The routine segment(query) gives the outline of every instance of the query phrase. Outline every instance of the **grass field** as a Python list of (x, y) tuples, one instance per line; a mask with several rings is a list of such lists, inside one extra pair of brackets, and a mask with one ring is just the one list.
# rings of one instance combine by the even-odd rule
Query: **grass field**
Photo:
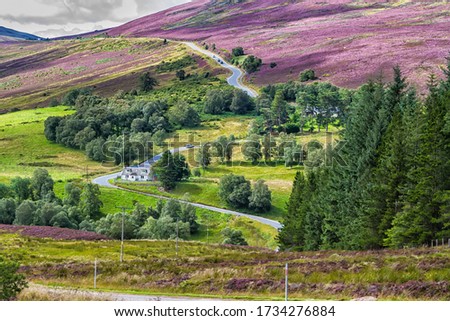
[[(220, 177), (229, 173), (233, 173), (239, 175), (244, 175), (253, 182), (259, 179), (264, 179), (269, 186), (272, 192), (272, 208), (270, 212), (264, 213), (255, 213), (247, 209), (242, 209), (241, 211), (277, 220), (281, 220), (292, 189), (292, 183), (296, 173), (295, 168), (284, 174), (279, 174), (286, 179), (271, 178), (271, 175), (277, 173), (276, 169), (266, 170), (258, 175), (252, 166), (252, 175), (247, 175), (247, 171), (241, 171), (241, 167), (234, 167), (230, 170), (225, 166), (204, 170), (205, 178), (192, 178), (188, 181), (178, 183), (175, 189), (169, 192), (162, 192), (159, 188), (158, 183), (134, 183), (117, 180), (116, 184), (127, 189), (158, 195), (180, 199), (189, 194), (191, 201), (198, 203), (205, 204), (221, 208), (234, 209), (229, 207), (226, 203), (220, 199), (218, 195), (219, 189), (219, 181)], [(286, 168), (279, 166), (281, 170)]]
[(99, 264), (98, 289), (102, 291), (121, 291), (135, 293), (198, 296), (213, 296), (233, 298), (281, 300), (284, 295), (284, 264), (289, 263), (290, 298), (295, 299), (344, 300), (370, 296), (382, 300), (450, 300), (450, 249), (445, 247), (359, 252), (332, 252), (278, 253), (258, 248), (209, 245), (197, 242), (180, 242), (178, 258), (174, 241), (126, 241), (125, 246), (125, 263), (119, 264), (120, 241), (61, 241), (23, 237), (12, 234), (0, 234), (0, 249), (3, 254), (21, 262), (21, 271), (27, 275), (29, 281), (40, 284), (88, 289), (93, 287), (93, 262), (97, 257)]
[(83, 152), (67, 148), (60, 145), (49, 142), (44, 135), (44, 121), (51, 116), (61, 116), (69, 114), (74, 112), (64, 107), (51, 107), (53, 108), (36, 109), (0, 115), (0, 182), (9, 182), (12, 177), (19, 176), (31, 176), (34, 170), (39, 167), (46, 168), (55, 180), (66, 180), (74, 178), (78, 178), (85, 174), (88, 167), (90, 174), (107, 173), (110, 169), (102, 167), (99, 163), (89, 161)]
[(254, 117), (247, 115), (238, 116), (230, 114), (226, 114), (218, 116), (214, 115), (207, 115), (203, 114), (202, 117), (203, 120), (201, 126), (191, 129), (187, 129), (177, 130), (175, 133), (171, 134), (167, 140), (170, 146), (177, 147), (183, 146), (188, 143), (191, 143), (197, 146), (203, 143), (211, 142), (222, 136), (228, 136), (232, 134), (238, 139), (246, 138), (249, 126)]

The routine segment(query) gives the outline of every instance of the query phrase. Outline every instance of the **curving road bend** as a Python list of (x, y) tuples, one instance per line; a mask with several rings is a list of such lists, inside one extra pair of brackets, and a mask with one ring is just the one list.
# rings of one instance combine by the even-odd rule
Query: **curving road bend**
[[(240, 212), (219, 208), (203, 204), (184, 201), (180, 200), (180, 202), (192, 205), (192, 206), (220, 213), (232, 215), (240, 217), (245, 217), (250, 219), (272, 227), (278, 230), (283, 226), (280, 222), (257, 216)], [(168, 200), (173, 199), (168, 197), (147, 193), (131, 190), (119, 187), (112, 184), (109, 181), (118, 177), (122, 174), (119, 172), (96, 178), (92, 181), (93, 183), (106, 188), (112, 188), (134, 193), (149, 196), (155, 198), (164, 200)], [(162, 154), (158, 154), (151, 159), (141, 164), (143, 166), (150, 166), (159, 160), (162, 156)], [(182, 152), (190, 149), (186, 147), (181, 147), (176, 149), (171, 150), (171, 154), (172, 153)]]
[(198, 52), (211, 58), (223, 67), (231, 71), (232, 75), (227, 80), (230, 85), (246, 92), (250, 96), (254, 98), (259, 95), (252, 89), (246, 86), (242, 83), (242, 79), (244, 75), (245, 75), (241, 69), (226, 62), (223, 58), (218, 55), (214, 53), (204, 49), (191, 42), (181, 42), (185, 45)]

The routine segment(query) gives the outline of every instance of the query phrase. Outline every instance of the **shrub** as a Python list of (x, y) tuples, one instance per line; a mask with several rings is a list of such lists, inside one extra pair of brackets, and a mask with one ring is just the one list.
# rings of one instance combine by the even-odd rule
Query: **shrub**
[(151, 91), (154, 87), (158, 85), (158, 81), (153, 77), (151, 76), (150, 72), (145, 72), (147, 73), (142, 74), (139, 79), (139, 87), (143, 92), (147, 92)]
[(310, 69), (303, 71), (300, 75), (300, 81), (302, 82), (306, 82), (311, 80), (315, 80), (317, 79), (315, 73), (315, 71), (311, 69)]
[(232, 49), (232, 55), (233, 57), (237, 57), (245, 55), (244, 50), (242, 47), (237, 47)]
[(6, 259), (0, 256), (0, 301), (7, 301), (15, 299), (22, 290), (27, 287), (27, 283), (24, 275), (17, 273), (19, 266), (18, 262), (13, 262)]
[(176, 73), (176, 77), (181, 81), (185, 80), (186, 78), (186, 74), (185, 70), (181, 69), (183, 70), (178, 70)]
[(258, 180), (254, 187), (252, 194), (249, 199), (249, 208), (258, 212), (268, 212), (271, 208), (271, 192), (268, 187), (263, 180)]
[(87, 95), (85, 96), (92, 94), (92, 89), (88, 88), (85, 88), (81, 89), (75, 89), (70, 91), (66, 94), (62, 100), (62, 105), (69, 106), (75, 106), (76, 101), (78, 97), (82, 95)]
[(219, 186), (219, 194), (220, 198), (226, 202), (231, 206), (237, 208), (247, 208), (249, 204), (249, 198), (251, 195), (251, 187), (250, 182), (246, 180), (244, 176), (237, 176), (233, 174), (229, 174), (221, 178)]
[(188, 55), (185, 56), (173, 62), (163, 62), (157, 66), (157, 72), (160, 73), (167, 72), (171, 72), (185, 68), (191, 65), (195, 64), (195, 60), (192, 56)]
[(194, 168), (192, 172), (193, 176), (196, 177), (201, 177), (201, 172), (199, 168)]
[(298, 133), (300, 132), (300, 128), (299, 125), (291, 123), (289, 123), (285, 125), (285, 129), (287, 134), (293, 134)]
[(258, 71), (259, 68), (262, 64), (262, 60), (252, 55), (249, 55), (244, 61), (242, 65), (243, 69), (248, 73), (252, 73)]
[(225, 239), (222, 244), (236, 245), (247, 246), (248, 244), (244, 237), (243, 236), (242, 231), (237, 230), (228, 228), (224, 228), (226, 229), (222, 230), (222, 234), (224, 235)]
[(55, 107), (60, 105), (60, 103), (57, 98), (52, 98), (50, 101), (49, 106), (51, 107)]

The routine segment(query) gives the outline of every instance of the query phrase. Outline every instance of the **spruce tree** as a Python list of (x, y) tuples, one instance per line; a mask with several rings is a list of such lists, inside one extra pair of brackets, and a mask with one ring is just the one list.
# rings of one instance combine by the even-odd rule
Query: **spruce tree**
[(425, 103), (423, 113), (419, 115), (421, 122), (423, 126), (418, 134), (417, 143), (417, 154), (413, 157), (414, 165), (408, 173), (408, 178), (411, 188), (407, 190), (405, 198), (405, 209), (395, 217), (392, 228), (387, 233), (386, 245), (393, 247), (398, 247), (406, 245), (418, 245), (427, 244), (438, 236), (448, 236), (444, 230), (445, 224), (445, 219), (448, 209), (448, 192), (450, 188), (450, 136), (445, 132), (446, 122), (445, 117), (448, 111), (450, 102), (450, 94), (445, 85), (437, 86), (433, 76), (430, 80), (430, 94)]
[(280, 231), (278, 238), (281, 249), (288, 249), (293, 248), (302, 249), (305, 240), (304, 235), (303, 223), (304, 213), (301, 212), (302, 205), (307, 201), (304, 196), (307, 184), (306, 178), (302, 172), (297, 172), (294, 182), (293, 189), (287, 206), (287, 210), (284, 215), (283, 220), (283, 227)]

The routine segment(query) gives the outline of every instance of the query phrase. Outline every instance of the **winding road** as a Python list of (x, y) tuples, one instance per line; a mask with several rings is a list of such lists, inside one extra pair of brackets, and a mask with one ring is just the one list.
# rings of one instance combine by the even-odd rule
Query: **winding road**
[(250, 96), (254, 98), (259, 95), (252, 89), (246, 86), (242, 83), (242, 79), (245, 74), (241, 69), (226, 62), (223, 58), (216, 54), (207, 50), (201, 48), (197, 45), (191, 42), (181, 42), (185, 45), (196, 51), (213, 59), (224, 68), (228, 69), (232, 72), (232, 76), (230, 76), (227, 80), (229, 84), (234, 87), (242, 90), (246, 92)]
[[(238, 68), (229, 64), (219, 56), (209, 51), (203, 49), (191, 42), (181, 42), (184, 44), (194, 50), (212, 58), (213, 59), (224, 68), (232, 71), (232, 75), (227, 80), (229, 84), (248, 93), (252, 97), (256, 97), (257, 93), (253, 90), (242, 83), (242, 78), (245, 74)], [(215, 207), (203, 204), (183, 201), (179, 202), (191, 204), (196, 207), (220, 213), (232, 215), (240, 217), (245, 217), (272, 227), (279, 230), (282, 226), (280, 222), (253, 215), (235, 211)], [(109, 181), (120, 176), (122, 172), (118, 172), (93, 179), (93, 183), (108, 188), (113, 188), (144, 195), (165, 200), (170, 200), (171, 198), (158, 195), (135, 191), (130, 190), (119, 187), (112, 184)], [(141, 164), (143, 166), (150, 166), (156, 162), (161, 158), (162, 154), (160, 154), (155, 156), (151, 159)], [(186, 147), (181, 147), (170, 151), (173, 153), (182, 152), (190, 149)]]
[[(240, 217), (245, 217), (250, 219), (270, 226), (276, 229), (280, 229), (282, 226), (280, 222), (257, 216), (240, 212), (215, 207), (203, 204), (190, 202), (179, 200), (182, 203), (193, 205), (195, 207), (204, 209), (220, 213), (232, 215)], [(172, 198), (154, 194), (136, 191), (123, 188), (113, 185), (109, 181), (121, 176), (121, 172), (119, 172), (96, 178), (92, 181), (93, 183), (103, 187), (116, 189), (134, 193), (148, 196), (159, 199), (168, 200), (172, 199)], [(162, 154), (158, 154), (151, 159), (141, 164), (142, 165), (149, 166), (155, 163), (161, 158)], [(186, 147), (182, 147), (175, 149), (171, 150), (171, 153), (176, 153), (185, 151), (190, 149)]]

